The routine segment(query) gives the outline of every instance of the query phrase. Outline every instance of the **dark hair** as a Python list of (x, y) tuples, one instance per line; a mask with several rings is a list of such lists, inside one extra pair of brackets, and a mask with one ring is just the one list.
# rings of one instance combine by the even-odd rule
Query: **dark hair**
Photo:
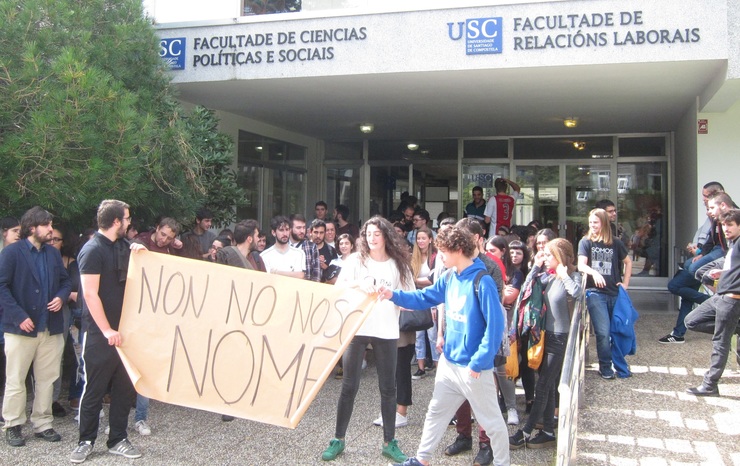
[(235, 225), (234, 232), (234, 240), (237, 245), (242, 244), (246, 241), (249, 237), (254, 235), (254, 232), (259, 230), (259, 223), (255, 220), (251, 219), (247, 219), (239, 222)]
[(315, 207), (317, 207), (321, 206), (325, 208), (326, 209), (328, 209), (328, 207), (327, 203), (321, 200), (315, 203)]
[[(508, 243), (509, 260), (507, 264), (507, 277), (513, 277), (515, 264), (514, 265), (509, 252), (513, 249), (521, 250), (523, 253), (523, 259), (521, 264), (519, 268), (522, 272), (525, 277), (528, 273), (529, 264), (530, 258), (530, 251), (525, 243), (517, 240)], [(509, 265), (512, 265), (510, 270)]]
[(297, 213), (296, 214), (292, 214), (289, 219), (290, 219), (290, 224), (291, 228), (293, 227), (293, 223), (296, 221), (300, 222), (307, 223), (305, 216), (301, 214)]
[(419, 216), (427, 222), (428, 222), (432, 219), (430, 219), (430, 215), (428, 211), (424, 209), (419, 209), (414, 212), (414, 215), (418, 215)]
[(326, 228), (326, 222), (320, 219), (315, 219), (311, 222), (310, 229), (312, 230), (318, 227), (318, 228), (323, 227), (325, 230)]
[(181, 256), (186, 258), (202, 260), (203, 252), (199, 241), (196, 235), (189, 234), (187, 235), (183, 235), (181, 239), (183, 246), (179, 254)]
[(410, 265), (410, 258), (409, 249), (405, 239), (399, 236), (395, 231), (390, 222), (382, 217), (376, 215), (365, 222), (360, 232), (358, 252), (358, 257), (361, 263), (364, 265), (369, 257), (369, 248), (366, 235), (367, 227), (372, 225), (377, 227), (383, 233), (385, 244), (385, 251), (388, 256), (395, 261), (396, 266), (399, 270), (400, 282), (405, 285), (413, 285), (414, 282), (413, 275)]
[(448, 225), (453, 225), (456, 223), (456, 219), (453, 217), (446, 217), (439, 222), (439, 225), (440, 227)]
[(201, 207), (203, 208), (198, 209), (196, 213), (196, 221), (198, 222), (204, 219), (211, 219), (213, 218), (213, 214), (211, 210), (205, 207)]
[(228, 236), (224, 235), (220, 235), (215, 238), (212, 243), (213, 245), (213, 242), (218, 241), (222, 244), (223, 247), (231, 246), (231, 240)]
[(20, 231), (21, 238), (26, 238), (31, 235), (31, 228), (41, 225), (50, 225), (53, 219), (53, 215), (44, 209), (38, 206), (34, 206), (24, 213), (20, 220), (21, 232)]
[(731, 209), (721, 214), (719, 218), (721, 223), (729, 223), (731, 222), (740, 225), (740, 209)]
[(351, 252), (354, 252), (356, 248), (355, 247), (355, 239), (352, 235), (348, 233), (346, 233), (339, 235), (336, 239), (336, 247), (338, 254), (339, 252), (339, 242), (343, 239), (345, 239), (350, 242), (351, 246)]
[(614, 202), (608, 199), (602, 199), (598, 201), (597, 201), (594, 207), (597, 208), (605, 210), (609, 207), (615, 206)]
[(462, 228), (466, 230), (473, 235), (477, 234), (479, 237), (483, 237), (485, 232), (483, 227), (477, 219), (467, 217), (458, 221), (455, 225), (458, 228)]
[(4, 231), (14, 228), (20, 225), (19, 220), (13, 217), (3, 217), (0, 221), (0, 228)]
[(340, 217), (346, 221), (349, 219), (350, 212), (349, 208), (345, 205), (340, 204), (335, 207), (335, 208), (337, 215), (342, 216)]
[(480, 186), (476, 186), (472, 188), (472, 192), (478, 191), (482, 193), (483, 193), (483, 188)]
[(494, 186), (497, 193), (500, 192), (505, 192), (507, 187), (506, 179), (502, 178), (496, 178), (494, 182)]
[(179, 233), (181, 228), (179, 224), (175, 219), (168, 217), (163, 217), (156, 228), (160, 229), (166, 226), (170, 228), (174, 233), (176, 237)]
[(105, 230), (111, 228), (117, 219), (122, 222), (125, 215), (125, 210), (130, 208), (129, 205), (121, 201), (112, 199), (110, 200), (103, 200), (99, 206), (97, 212), (97, 218), (98, 228)]
[(733, 206), (733, 202), (729, 194), (725, 192), (716, 192), (709, 197), (708, 200), (713, 201), (717, 205), (723, 203), (729, 206)]
[(438, 233), (435, 242), (437, 248), (445, 251), (456, 252), (460, 252), (467, 257), (474, 257), (477, 247), (472, 235), (467, 229), (454, 226), (455, 227), (441, 229)]
[(291, 229), (291, 221), (287, 216), (279, 215), (272, 218), (270, 224), (271, 231), (277, 231), (281, 226), (286, 225)]
[(719, 191), (723, 192), (724, 191), (724, 187), (723, 186), (720, 182), (716, 181), (710, 181), (703, 186), (703, 189), (714, 191), (716, 192)]
[(553, 239), (557, 238), (557, 236), (553, 230), (549, 228), (545, 228), (540, 230), (536, 233), (536, 237), (543, 236), (547, 238), (548, 242), (553, 240)]

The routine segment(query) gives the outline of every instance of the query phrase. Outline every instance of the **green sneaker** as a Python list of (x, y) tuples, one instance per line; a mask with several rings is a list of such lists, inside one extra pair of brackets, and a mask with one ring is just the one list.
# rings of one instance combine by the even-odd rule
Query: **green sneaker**
[(322, 460), (326, 461), (330, 461), (336, 459), (336, 457), (344, 451), (345, 445), (344, 440), (336, 439), (331, 439), (329, 447), (322, 453)]
[(397, 440), (395, 438), (387, 444), (389, 445), (384, 445), (382, 449), (382, 454), (396, 463), (401, 463), (405, 462), (408, 458), (400, 449), (397, 444)]

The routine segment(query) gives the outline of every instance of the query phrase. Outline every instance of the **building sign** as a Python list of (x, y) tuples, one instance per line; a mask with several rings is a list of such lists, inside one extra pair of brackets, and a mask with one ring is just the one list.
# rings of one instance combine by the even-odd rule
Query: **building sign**
[[(470, 55), (483, 54), (494, 54), (501, 53), (502, 49), (502, 17), (494, 17), (492, 18), (479, 18), (466, 20), (465, 25), (466, 49), (466, 54)], [(463, 24), (459, 23), (460, 27)], [(452, 26), (448, 25), (449, 29)]]
[(186, 45), (186, 38), (181, 37), (179, 38), (169, 38), (160, 40), (160, 49), (159, 53), (161, 58), (165, 61), (166, 66), (171, 70), (181, 70), (185, 69)]
[[(649, 27), (642, 10), (589, 13), (578, 13), (528, 16), (516, 16), (511, 19), (509, 34), (512, 52), (558, 49), (637, 46), (661, 44), (667, 45), (696, 43), (700, 41), (700, 27), (672, 28)], [(463, 33), (462, 28), (465, 24), (466, 55), (480, 54), (501, 53), (503, 36), (503, 17), (468, 19), (464, 22), (447, 23), (449, 37), (453, 40), (461, 40)]]
[(708, 134), (708, 120), (706, 119), (699, 119), (698, 122), (698, 134)]

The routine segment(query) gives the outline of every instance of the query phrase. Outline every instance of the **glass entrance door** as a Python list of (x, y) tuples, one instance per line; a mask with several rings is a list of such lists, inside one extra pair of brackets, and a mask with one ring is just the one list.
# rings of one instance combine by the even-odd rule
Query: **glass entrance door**
[(520, 185), (522, 197), (517, 203), (515, 223), (525, 225), (536, 219), (542, 227), (552, 229), (558, 236), (566, 238), (576, 246), (588, 227), (588, 214), (598, 200), (610, 197), (611, 166), (607, 165), (572, 163), (551, 164), (547, 163), (539, 163), (535, 165), (521, 165), (516, 167), (516, 182)]

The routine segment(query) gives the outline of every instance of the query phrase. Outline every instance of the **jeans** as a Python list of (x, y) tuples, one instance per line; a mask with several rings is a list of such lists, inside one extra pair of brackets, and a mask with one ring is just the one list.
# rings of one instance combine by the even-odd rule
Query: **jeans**
[(617, 296), (613, 296), (605, 294), (591, 288), (587, 293), (586, 301), (592, 324), (596, 335), (597, 345), (597, 351), (599, 362), (600, 372), (605, 376), (610, 376), (614, 374), (612, 363), (610, 334), (611, 320)]
[(701, 284), (694, 277), (691, 273), (686, 270), (679, 270), (669, 282), (667, 286), (668, 290), (673, 294), (681, 297), (681, 303), (679, 307), (679, 312), (675, 326), (672, 332), (673, 336), (683, 337), (686, 331), (686, 327), (684, 323), (685, 318), (691, 311), (695, 303), (699, 304), (707, 300), (709, 296), (698, 291)]
[(721, 247), (722, 246), (716, 245), (710, 252), (693, 262), (692, 259), (688, 259), (684, 265), (684, 269), (686, 269), (691, 275), (693, 277), (695, 273), (700, 267), (721, 257), (724, 255), (724, 252)]
[(134, 422), (142, 421), (146, 421), (148, 416), (148, 411), (149, 407), (150, 399), (141, 395), (137, 394), (136, 406)]
[(436, 349), (437, 329), (438, 329), (436, 321), (431, 328), (423, 331), (417, 331), (416, 336), (415, 351), (417, 360), (422, 360), (426, 358), (426, 346), (425, 335), (428, 337), (431, 350), (431, 354), (432, 360), (436, 362), (439, 358), (439, 354)]
[(705, 387), (712, 389), (716, 388), (725, 368), (731, 345), (731, 337), (736, 333), (740, 316), (740, 300), (722, 295), (714, 295), (691, 312), (686, 318), (685, 323), (687, 328), (698, 332), (712, 334), (712, 351), (710, 359), (710, 366), (704, 376), (703, 383)]
[(568, 334), (550, 332), (545, 335), (545, 354), (541, 365), (536, 387), (534, 403), (531, 412), (523, 429), (525, 433), (531, 433), (537, 421), (542, 419), (543, 431), (554, 435), (555, 422), (554, 416), (557, 400), (557, 388), (560, 378), (568, 338)]
[(354, 336), (343, 355), (343, 367), (344, 371), (340, 395), (338, 402), (335, 436), (338, 439), (344, 439), (353, 410), (355, 398), (359, 389), (362, 369), (362, 362), (367, 344), (372, 344), (376, 362), (381, 403), (381, 415), (383, 422), (383, 428), (384, 442), (389, 442), (395, 438), (396, 389), (397, 345), (397, 339), (383, 339), (366, 336)]

